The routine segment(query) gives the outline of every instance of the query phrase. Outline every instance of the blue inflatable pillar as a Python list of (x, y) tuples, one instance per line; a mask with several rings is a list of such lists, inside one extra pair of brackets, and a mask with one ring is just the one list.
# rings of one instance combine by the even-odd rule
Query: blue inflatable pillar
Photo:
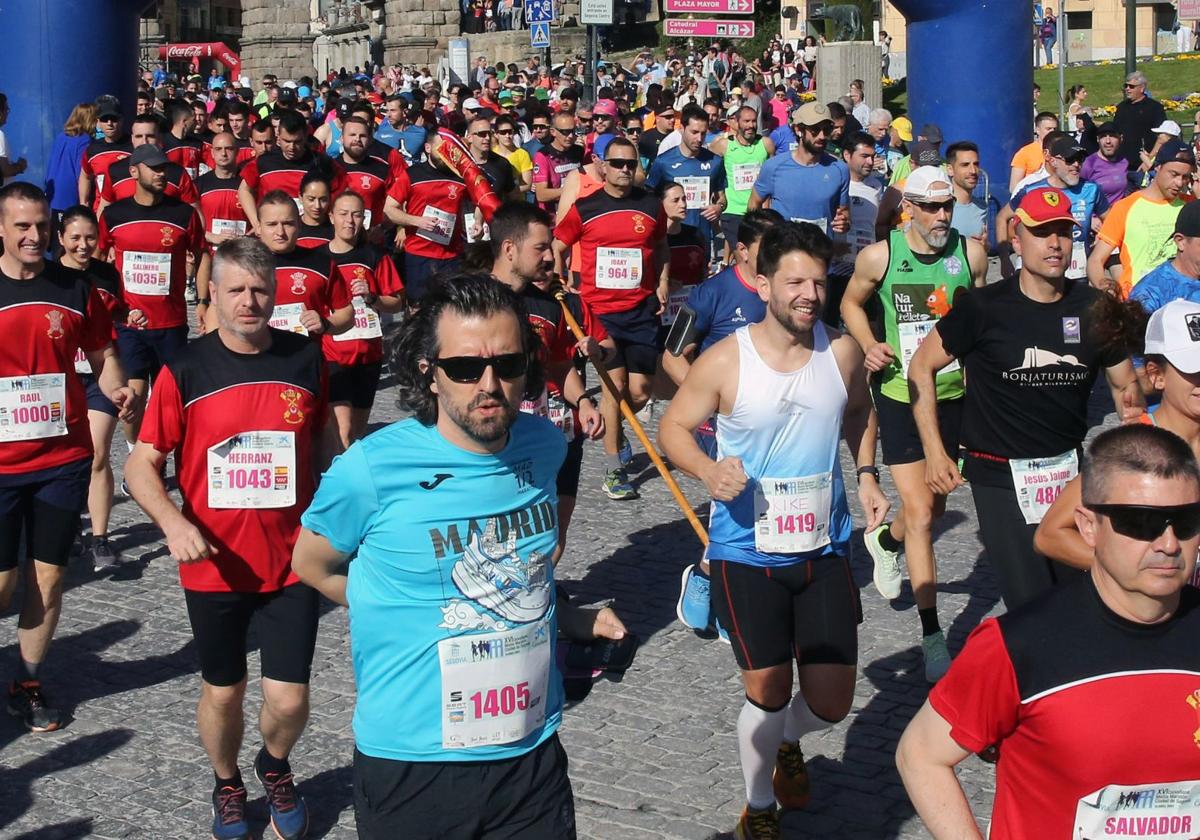
[(0, 53), (0, 89), (9, 97), (10, 115), (5, 130), (11, 161), (24, 157), (30, 167), (20, 179), (41, 185), (51, 147), (74, 106), (108, 93), (119, 97), (127, 120), (133, 115), (137, 80), (140, 11), (149, 5), (148, 0), (24, 0), (0, 5), (0, 29), (4, 34), (4, 48)]
[(927, 121), (941, 125), (946, 143), (969, 139), (980, 146), (982, 165), (990, 177), (992, 195), (1006, 200), (1012, 154), (1032, 139), (1032, 9), (1027, 0), (891, 0), (907, 21), (907, 69), (908, 113), (916, 131)]

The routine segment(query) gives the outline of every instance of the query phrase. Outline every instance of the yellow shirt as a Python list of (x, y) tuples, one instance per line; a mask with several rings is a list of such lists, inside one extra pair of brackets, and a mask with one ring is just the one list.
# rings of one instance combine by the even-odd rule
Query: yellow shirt
[(533, 166), (530, 156), (524, 149), (519, 147), (511, 152), (506, 152), (503, 148), (496, 146), (493, 151), (507, 159), (519, 175), (523, 175), (532, 170)]

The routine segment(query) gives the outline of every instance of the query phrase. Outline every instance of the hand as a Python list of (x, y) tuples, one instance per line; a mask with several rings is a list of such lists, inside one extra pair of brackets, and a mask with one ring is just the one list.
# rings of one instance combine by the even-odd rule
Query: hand
[(712, 498), (717, 501), (730, 502), (742, 493), (748, 482), (741, 459), (734, 457), (727, 457), (713, 463), (701, 477)]
[(205, 334), (208, 330), (206, 322), (206, 317), (209, 305), (201, 303), (197, 303), (195, 309), (197, 321), (197, 332), (201, 335)]
[(437, 229), (438, 223), (436, 219), (423, 216), (418, 218), (417, 222), (412, 226), (419, 231), (431, 231)]
[(401, 250), (403, 246), (406, 236), (406, 229), (401, 226), (396, 229), (394, 242), (396, 250)]
[(579, 353), (597, 362), (601, 362), (607, 355), (603, 346), (590, 336), (586, 336), (575, 344), (575, 352)]
[(700, 213), (702, 217), (711, 223), (715, 223), (719, 220), (721, 213), (721, 204), (711, 204)]
[(140, 412), (139, 401), (134, 391), (126, 385), (114, 390), (109, 396), (113, 404), (118, 410), (118, 418), (125, 423), (131, 423)]
[(850, 223), (850, 218), (848, 209), (840, 206), (835, 213), (834, 218), (831, 225), (832, 229), (835, 233), (844, 233), (848, 232)]
[(169, 551), (171, 555), (177, 562), (187, 564), (198, 562), (218, 554), (217, 549), (207, 542), (197, 527), (186, 520), (182, 520), (180, 524), (171, 529), (170, 533), (165, 534)]
[(1121, 400), (1120, 423), (1127, 425), (1135, 425), (1139, 424), (1145, 408), (1144, 401), (1140, 391), (1140, 384), (1136, 380), (1122, 390)]
[(882, 370), (892, 364), (896, 359), (895, 353), (891, 346), (885, 342), (877, 342), (869, 348), (865, 356), (865, 366), (868, 371), (875, 372)]
[(325, 330), (325, 321), (315, 310), (307, 309), (302, 312), (299, 320), (302, 326), (307, 330), (310, 335), (321, 335)]
[(143, 311), (139, 309), (131, 309), (127, 317), (126, 322), (128, 326), (138, 329), (146, 328), (148, 320)]
[(947, 495), (957, 487), (964, 483), (956, 462), (951, 459), (939, 446), (939, 451), (931, 457), (926, 457), (926, 484), (936, 495)]
[(364, 279), (358, 278), (350, 283), (350, 292), (352, 297), (361, 297), (366, 298), (371, 295), (369, 283)]
[(592, 632), (596, 638), (604, 638), (614, 640), (619, 640), (624, 638), (628, 631), (623, 623), (611, 607), (606, 606), (596, 612), (593, 622)]
[(597, 440), (603, 437), (605, 428), (604, 418), (590, 399), (581, 398), (578, 404), (577, 412), (578, 418), (584, 433), (590, 440)]
[(866, 516), (865, 532), (869, 532), (880, 526), (884, 522), (891, 505), (874, 476), (870, 474), (861, 474), (858, 491), (859, 499)]
[(659, 284), (656, 290), (656, 295), (660, 305), (655, 314), (660, 315), (665, 311), (669, 300), (670, 290), (669, 285)]

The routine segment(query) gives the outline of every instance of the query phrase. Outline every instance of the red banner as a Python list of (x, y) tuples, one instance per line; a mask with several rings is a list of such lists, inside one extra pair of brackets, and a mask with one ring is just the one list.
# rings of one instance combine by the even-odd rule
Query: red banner
[(235, 82), (240, 75), (241, 67), (241, 61), (239, 56), (223, 43), (214, 42), (212, 43), (199, 43), (171, 44), (160, 46), (159, 51), (159, 58), (171, 60), (190, 60), (193, 66), (198, 68), (200, 58), (214, 58), (229, 68), (230, 82)]

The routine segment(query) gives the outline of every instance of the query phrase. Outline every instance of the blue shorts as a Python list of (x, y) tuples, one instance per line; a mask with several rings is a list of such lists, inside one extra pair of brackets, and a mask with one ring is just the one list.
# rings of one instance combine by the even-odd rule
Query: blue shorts
[(462, 270), (463, 262), (460, 257), (444, 260), (410, 254), (406, 252), (404, 255), (402, 279), (405, 287), (406, 298), (409, 304), (417, 304), (429, 292), (436, 277), (440, 275), (457, 273)]
[(649, 376), (656, 374), (658, 360), (664, 345), (660, 318), (657, 313), (660, 305), (656, 295), (652, 294), (627, 311), (600, 314), (599, 317), (605, 329), (613, 339), (617, 351), (615, 359), (608, 364), (609, 369), (625, 369), (629, 372)]
[(99, 387), (96, 377), (90, 374), (77, 374), (85, 389), (87, 407), (89, 411), (98, 411), (109, 415), (115, 418), (119, 415), (116, 406), (103, 393)]
[(25, 532), (27, 556), (48, 564), (64, 566), (68, 563), (70, 550), (79, 532), (81, 513), (87, 502), (91, 473), (91, 456), (74, 462), (25, 473), (0, 474), (0, 571), (7, 571), (17, 567), (19, 561), (21, 532)]
[(187, 344), (188, 326), (182, 326), (158, 329), (134, 329), (123, 326), (117, 327), (117, 347), (120, 361), (128, 378), (132, 380), (150, 380), (164, 364), (172, 362)]

